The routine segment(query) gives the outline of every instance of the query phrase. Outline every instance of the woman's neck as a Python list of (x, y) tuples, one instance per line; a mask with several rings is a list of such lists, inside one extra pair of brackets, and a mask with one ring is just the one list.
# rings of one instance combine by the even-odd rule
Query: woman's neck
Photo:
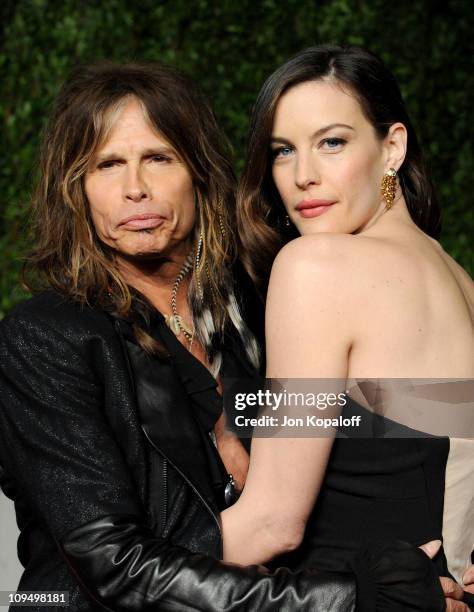
[(389, 210), (386, 210), (384, 203), (381, 205), (370, 219), (364, 226), (353, 234), (373, 236), (390, 231), (391, 227), (401, 224), (408, 224), (417, 227), (410, 215), (404, 196), (400, 193)]

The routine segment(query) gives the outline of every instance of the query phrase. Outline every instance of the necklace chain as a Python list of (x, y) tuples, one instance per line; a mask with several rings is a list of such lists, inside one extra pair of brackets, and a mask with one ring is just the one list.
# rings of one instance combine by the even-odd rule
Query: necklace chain
[(182, 281), (192, 269), (193, 255), (189, 254), (184, 263), (173, 284), (171, 295), (171, 303), (172, 315), (165, 315), (165, 319), (166, 323), (176, 336), (179, 336), (182, 332), (189, 344), (189, 350), (191, 350), (194, 337), (194, 329), (190, 328), (184, 321), (182, 316), (177, 311), (177, 292)]

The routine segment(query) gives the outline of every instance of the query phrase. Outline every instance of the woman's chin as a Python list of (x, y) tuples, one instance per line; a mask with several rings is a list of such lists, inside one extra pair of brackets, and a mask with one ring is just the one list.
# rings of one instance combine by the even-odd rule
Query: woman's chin
[(329, 222), (322, 222), (318, 222), (306, 223), (302, 226), (298, 227), (298, 229), (301, 235), (312, 235), (322, 233), (349, 233), (341, 224), (337, 224)]

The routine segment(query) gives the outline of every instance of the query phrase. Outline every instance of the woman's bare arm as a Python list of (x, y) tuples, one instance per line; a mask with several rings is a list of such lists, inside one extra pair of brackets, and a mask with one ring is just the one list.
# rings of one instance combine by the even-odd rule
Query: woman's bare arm
[[(349, 304), (346, 297), (350, 292), (344, 236), (317, 235), (300, 238), (287, 245), (277, 257), (272, 271), (267, 300), (266, 325), (267, 355), (267, 378), (320, 378), (333, 379), (330, 391), (336, 390), (343, 391), (347, 372), (348, 357), (352, 342), (351, 327), (351, 310), (354, 304)], [(317, 432), (314, 437), (304, 438), (275, 437), (269, 438), (255, 437), (252, 444), (250, 467), (244, 491), (236, 504), (222, 513), (225, 560), (243, 564), (263, 563), (277, 555), (295, 548), (300, 544), (308, 517), (317, 499), (333, 442), (333, 437), (317, 437)], [(295, 387), (295, 380), (286, 382)]]

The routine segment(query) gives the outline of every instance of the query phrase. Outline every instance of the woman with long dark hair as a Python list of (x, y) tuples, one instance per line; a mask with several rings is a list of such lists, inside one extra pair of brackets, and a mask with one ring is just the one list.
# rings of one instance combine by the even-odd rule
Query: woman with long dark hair
[[(440, 214), (416, 136), (394, 77), (379, 59), (361, 48), (324, 45), (304, 50), (270, 75), (258, 97), (252, 116), (247, 158), (238, 196), (238, 221), (246, 268), (266, 299), (267, 378), (284, 379), (331, 379), (336, 393), (345, 390), (348, 379), (441, 378), (474, 378), (473, 284), (468, 274), (439, 246)], [(223, 513), (225, 559), (242, 563), (265, 562), (277, 555), (298, 548), (295, 562), (343, 571), (361, 540), (398, 538), (416, 544), (442, 536), (444, 473), (449, 447), (448, 439), (335, 440), (331, 437), (298, 438), (254, 438), (246, 487), (237, 503)], [(435, 560), (441, 576), (448, 571), (442, 551)], [(371, 398), (362, 396), (360, 404), (370, 404)]]

